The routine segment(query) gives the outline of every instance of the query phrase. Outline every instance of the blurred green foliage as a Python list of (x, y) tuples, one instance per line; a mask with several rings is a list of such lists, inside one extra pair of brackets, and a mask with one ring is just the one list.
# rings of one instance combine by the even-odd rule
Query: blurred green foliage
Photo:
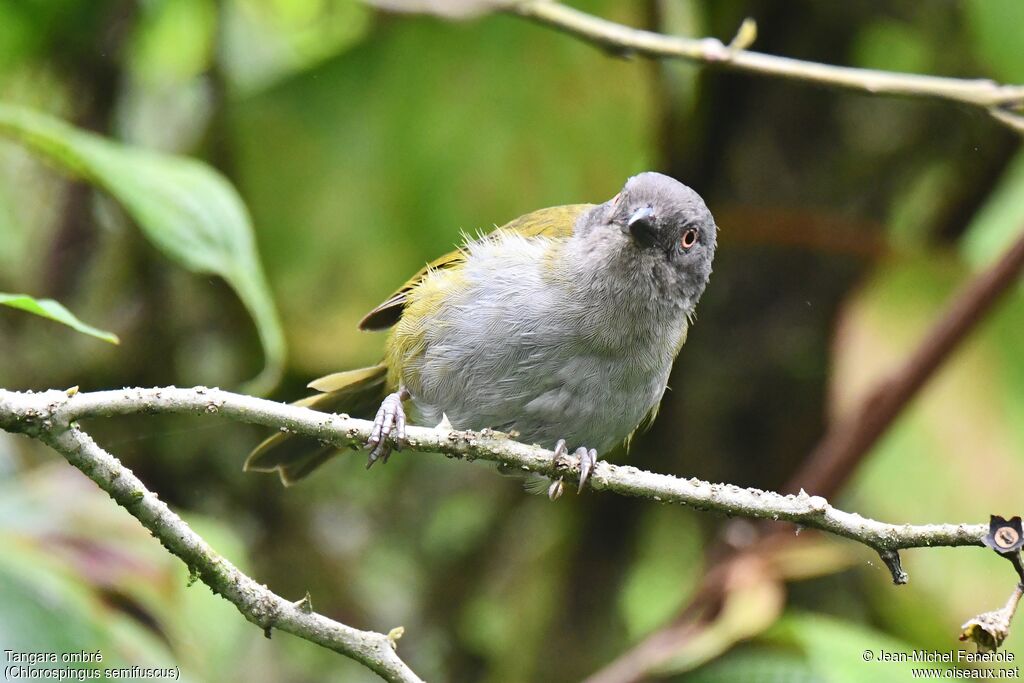
[[(141, 148), (197, 158), (232, 181), (245, 205), (208, 215), (208, 228), (247, 234), (248, 216), (289, 347), (280, 399), (295, 399), (312, 376), (378, 360), (382, 337), (355, 332), (355, 322), (415, 269), (470, 234), (541, 206), (606, 199), (631, 174), (651, 167), (671, 173), (702, 192), (719, 221), (722, 244), (711, 283), (656, 424), (633, 445), (631, 464), (670, 473), (778, 489), (805, 457), (829, 420), (849, 412), (870, 385), (914, 349), (956, 287), (993, 260), (1024, 227), (1024, 167), (1017, 139), (981, 114), (931, 102), (866, 97), (682, 65), (617, 59), (563, 35), (502, 15), (461, 22), (379, 12), (354, 0), (0, 0), (0, 100), (57, 117), (122, 144), (109, 167), (149, 208), (111, 199), (42, 165), (22, 148), (0, 139), (0, 289), (52, 297), (123, 340), (113, 348), (13, 311), (0, 310), (0, 387), (40, 389), (80, 385), (82, 389), (171, 383), (233, 386), (257, 373), (263, 361), (257, 329), (231, 289), (193, 261), (205, 248), (154, 246), (137, 228), (176, 216), (162, 201), (167, 176), (130, 166)], [(316, 609), (352, 625), (384, 631), (403, 624), (402, 655), (429, 681), (578, 681), (669, 621), (693, 598), (725, 521), (691, 510), (590, 494), (549, 503), (487, 468), (409, 453), (370, 473), (346, 455), (297, 489), (282, 490), (273, 477), (243, 476), (239, 465), (260, 431), (210, 419), (142, 416), (83, 425), (233, 560), (281, 594), (298, 599), (309, 589)], [(0, 434), (0, 648), (102, 650), (110, 662), (180, 666), (187, 680), (374, 680), (356, 664), (282, 633), (269, 640), (200, 584), (187, 587), (187, 572), (90, 484), (41, 446)], [(860, 660), (864, 649), (951, 649), (964, 619), (1002, 604), (1013, 583), (1007, 563), (980, 548), (905, 552), (911, 585), (897, 588), (867, 549), (802, 534), (796, 548), (751, 570), (708, 629), (680, 650), (663, 674), (694, 681), (803, 681), (906, 680), (905, 668)], [(893, 522), (983, 521), (989, 513), (1016, 514), (1024, 465), (1024, 292), (1016, 291), (933, 380), (847, 484), (838, 505)], [(657, 0), (641, 3), (583, 0), (574, 5), (620, 22), (729, 39), (745, 15), (758, 20), (758, 50), (832, 63), (1024, 82), (1016, 0), (966, 0), (960, 4)], [(218, 243), (222, 258), (253, 262), (244, 238)], [(1006, 646), (1021, 655), (1019, 633)]]
[[(216, 598), (202, 585), (188, 587), (188, 570), (83, 476), (59, 463), (51, 463), (21, 477), (4, 481), (0, 507), (0, 541), (7, 550), (0, 561), (0, 598), (4, 605), (0, 628), (3, 647), (19, 651), (102, 652), (103, 660), (92, 667), (180, 667), (184, 681), (225, 680), (237, 674), (236, 653), (246, 644), (249, 630), (230, 604)], [(244, 552), (236, 536), (219, 522), (190, 516), (189, 523), (211, 543), (227, 554), (241, 556)]]
[[(372, 336), (353, 334), (351, 323), (367, 311), (367, 302), (386, 298), (405, 274), (417, 270), (434, 255), (457, 244), (461, 235), (507, 222), (528, 208), (554, 205), (576, 198), (614, 194), (624, 177), (651, 165), (651, 85), (628, 78), (628, 64), (606, 63), (591, 48), (509, 20), (466, 25), (396, 20), (334, 61), (303, 77), (251, 97), (229, 117), (239, 174), (254, 213), (261, 216), (260, 247), (268, 257), (278, 295), (291, 303), (284, 308), (294, 367), (306, 374), (325, 374), (341, 364), (376, 362), (381, 342)], [(337, 254), (358, 255), (338, 264)], [(587, 115), (550, 115), (562, 111)]]
[(234, 188), (206, 166), (187, 159), (154, 153), (114, 144), (102, 138), (76, 130), (60, 121), (27, 109), (0, 104), (0, 135), (9, 136), (64, 170), (105, 190), (117, 199), (149, 239), (169, 257), (194, 272), (219, 274), (235, 289), (256, 322), (267, 358), (263, 374), (249, 384), (248, 391), (266, 393), (275, 387), (282, 373), (285, 353), (283, 334), (255, 249), (249, 217)]

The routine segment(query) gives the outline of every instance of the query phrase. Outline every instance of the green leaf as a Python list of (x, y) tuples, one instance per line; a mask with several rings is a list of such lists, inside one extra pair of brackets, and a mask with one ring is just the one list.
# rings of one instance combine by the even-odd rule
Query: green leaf
[(1024, 153), (1017, 153), (989, 195), (985, 203), (972, 219), (961, 244), (962, 252), (972, 266), (979, 269), (994, 263), (1013, 243), (1020, 236), (1024, 222)]
[(976, 54), (991, 71), (985, 74), (1007, 82), (1016, 83), (1024, 81), (1024, 52), (1020, 51), (1019, 38), (1019, 29), (1024, 19), (1024, 4), (1017, 0), (969, 0), (960, 5), (966, 16), (966, 23), (972, 37)]
[[(984, 519), (986, 514), (1020, 507), (1020, 483), (1024, 478), (1024, 360), (1019, 335), (1024, 326), (1024, 288), (1010, 291), (930, 381), (873, 450), (848, 485), (844, 506), (865, 512), (875, 518), (917, 523), (935, 519)], [(963, 260), (923, 253), (914, 258), (905, 257), (882, 262), (845, 305), (834, 344), (831, 384), (837, 416), (848, 414), (891, 369), (899, 366), (925, 337), (952, 297), (973, 275)], [(922, 646), (947, 648), (961, 623), (973, 614), (1002, 605), (1012, 585), (1012, 570), (1004, 583), (1004, 561), (993, 553), (960, 552), (956, 549), (932, 549), (927, 557), (906, 553), (903, 561), (911, 577), (909, 586), (894, 590), (881, 563), (874, 559), (863, 594), (872, 601), (870, 609), (876, 623)], [(950, 577), (992, 576), (967, 588)], [(1010, 639), (1008, 648), (1022, 650)]]
[(865, 68), (916, 73), (927, 73), (932, 70), (933, 55), (925, 34), (922, 29), (908, 22), (903, 22), (890, 19), (878, 19), (864, 26), (858, 33), (852, 47), (853, 60), (856, 65)]
[(178, 0), (174, 2), (143, 3), (140, 21), (132, 36), (129, 65), (135, 75), (146, 83), (169, 83), (182, 82), (197, 76), (209, 67), (215, 41), (217, 8), (213, 0)]
[(25, 311), (63, 324), (80, 332), (117, 345), (120, 341), (115, 334), (97, 328), (84, 323), (57, 301), (50, 299), (37, 299), (24, 294), (13, 294), (0, 292), (0, 304)]
[(236, 0), (222, 3), (221, 41), (217, 46), (228, 82), (233, 91), (250, 94), (319, 64), (348, 47), (365, 35), (371, 24), (372, 10), (362, 0), (309, 0), (267, 1)]
[[(252, 677), (240, 672), (237, 658), (231, 657), (264, 636), (256, 629), (252, 629), (231, 604), (199, 585), (188, 586), (188, 567), (171, 555), (132, 517), (112, 503), (108, 496), (77, 471), (55, 461), (0, 481), (0, 588), (0, 641), (4, 648), (56, 651), (101, 650), (105, 659), (99, 667), (178, 666), (182, 683)], [(220, 520), (190, 514), (185, 521), (219, 551), (246, 571), (247, 562), (243, 542)]]
[(822, 679), (802, 654), (759, 647), (751, 651), (745, 651), (730, 653), (687, 675), (685, 679), (687, 683), (788, 683), (821, 683)]
[(251, 222), (246, 208), (232, 185), (211, 167), (190, 159), (125, 146), (75, 128), (59, 120), (28, 109), (0, 104), (0, 135), (6, 135), (68, 172), (106, 191), (124, 207), (150, 241), (174, 261), (194, 272), (219, 274), (235, 290), (255, 322), (265, 353), (265, 370), (245, 388), (252, 393), (266, 393), (280, 378), (286, 354), (284, 335), (256, 251)]
[(944, 663), (925, 663), (910, 661), (892, 661), (891, 655), (910, 655), (920, 647), (904, 640), (866, 626), (823, 614), (792, 611), (779, 620), (772, 629), (763, 635), (762, 641), (773, 642), (801, 651), (816, 675), (813, 680), (829, 683), (857, 683), (867, 680), (880, 683), (898, 683), (912, 679), (914, 669), (946, 669)]
[(674, 507), (658, 507), (648, 512), (637, 534), (635, 560), (624, 576), (623, 586), (618, 598), (618, 607), (631, 640), (636, 640), (666, 623), (682, 608), (683, 602), (695, 589), (703, 559), (701, 551), (701, 535), (692, 511)]

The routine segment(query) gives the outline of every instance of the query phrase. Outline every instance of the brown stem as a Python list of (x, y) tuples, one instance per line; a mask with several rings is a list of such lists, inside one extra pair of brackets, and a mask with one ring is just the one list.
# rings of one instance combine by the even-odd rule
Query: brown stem
[[(103, 20), (103, 31), (81, 49), (56, 58), (58, 66), (70, 84), (71, 97), (75, 107), (72, 118), (79, 127), (102, 134), (107, 132), (117, 101), (121, 77), (121, 68), (116, 58), (136, 12), (136, 2), (123, 2), (115, 5)], [(63, 207), (53, 232), (43, 266), (41, 291), (52, 297), (63, 299), (76, 290), (98, 242), (98, 230), (91, 213), (93, 190), (86, 182), (70, 181), (62, 201)], [(62, 43), (64, 36), (57, 36)]]
[(869, 393), (859, 408), (849, 417), (836, 423), (827, 433), (786, 487), (787, 491), (797, 491), (802, 488), (817, 495), (832, 496), (928, 380), (978, 324), (1000, 298), (1020, 277), (1024, 264), (1024, 228), (1019, 237), (997, 262), (965, 285), (925, 337), (923, 342), (899, 369), (876, 385)]
[[(809, 489), (820, 495), (834, 495), (878, 439), (919, 389), (1008, 289), (1018, 280), (1024, 264), (1024, 229), (1020, 236), (995, 264), (974, 278), (958, 294), (922, 344), (899, 370), (873, 390), (854, 416), (830, 430), (789, 483), (789, 490)], [(725, 585), (716, 579), (745, 557), (760, 552), (791, 533), (789, 526), (769, 523), (763, 526), (761, 539), (743, 550), (718, 545), (718, 560), (710, 566), (694, 599), (669, 625), (647, 637), (587, 679), (585, 683), (623, 683), (638, 680), (703, 630), (699, 616), (719, 602)]]
[[(830, 430), (786, 488), (795, 491), (802, 488), (821, 495), (831, 496), (839, 489), (873, 445), (927, 380), (1009, 288), (1018, 280), (1024, 264), (1024, 230), (1018, 239), (995, 264), (968, 283), (955, 298), (920, 346), (900, 369), (876, 387), (853, 416)], [(709, 570), (703, 585), (706, 589), (697, 592), (697, 597), (670, 625), (648, 637), (587, 679), (588, 683), (617, 683), (641, 679), (651, 667), (664, 660), (702, 629), (693, 619), (718, 601), (722, 583), (709, 580), (754, 550), (726, 552)], [(783, 531), (777, 526), (757, 545), (761, 547), (779, 536)]]

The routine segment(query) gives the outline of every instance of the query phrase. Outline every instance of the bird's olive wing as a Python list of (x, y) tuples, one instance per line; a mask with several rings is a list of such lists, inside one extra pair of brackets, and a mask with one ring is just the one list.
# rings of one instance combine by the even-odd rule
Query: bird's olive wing
[[(382, 330), (393, 326), (400, 318), (410, 292), (420, 284), (430, 271), (458, 267), (465, 261), (465, 251), (457, 249), (431, 262), (421, 269), (386, 300), (367, 314), (358, 325), (360, 330)], [(566, 237), (572, 234), (574, 223), (579, 216), (593, 205), (580, 204), (547, 208), (532, 212), (514, 220), (492, 232), (489, 236), (508, 231), (515, 232), (526, 237)]]

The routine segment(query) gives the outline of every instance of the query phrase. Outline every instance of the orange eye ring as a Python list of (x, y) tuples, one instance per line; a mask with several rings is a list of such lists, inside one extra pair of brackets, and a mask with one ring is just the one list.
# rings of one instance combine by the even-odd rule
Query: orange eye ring
[(685, 250), (692, 248), (697, 241), (698, 232), (695, 228), (690, 228), (685, 231), (680, 241), (681, 247)]

